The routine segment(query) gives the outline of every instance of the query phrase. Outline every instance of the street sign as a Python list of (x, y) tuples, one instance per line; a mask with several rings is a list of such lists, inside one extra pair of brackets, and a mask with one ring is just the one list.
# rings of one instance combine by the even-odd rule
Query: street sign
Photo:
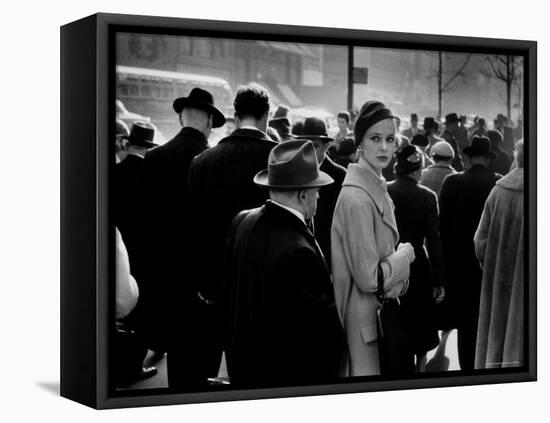
[(356, 84), (368, 84), (368, 68), (366, 67), (354, 67), (353, 70), (353, 83)]

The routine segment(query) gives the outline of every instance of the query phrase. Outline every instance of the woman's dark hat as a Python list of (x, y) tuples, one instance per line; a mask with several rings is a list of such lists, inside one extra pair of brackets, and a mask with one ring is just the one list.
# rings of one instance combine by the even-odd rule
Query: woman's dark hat
[(309, 139), (316, 139), (321, 140), (327, 142), (333, 141), (335, 139), (328, 136), (326, 124), (324, 120), (314, 117), (305, 118), (303, 131), (300, 138)]
[(357, 146), (362, 142), (364, 136), (368, 129), (378, 122), (389, 118), (394, 119), (392, 112), (382, 103), (378, 101), (368, 101), (361, 107), (354, 126), (354, 134), (355, 142)]
[(138, 122), (140, 121), (134, 123), (128, 136), (121, 137), (127, 139), (130, 144), (141, 147), (150, 148), (157, 147), (155, 146), (159, 145), (153, 142), (155, 130), (149, 123), (145, 122)]
[(464, 154), (470, 157), (475, 156), (486, 156), (492, 159), (496, 158), (496, 153), (489, 147), (491, 147), (489, 138), (485, 136), (474, 136), (471, 141), (470, 145), (462, 150)]
[(429, 143), (428, 137), (422, 134), (417, 134), (415, 135), (414, 135), (411, 141), (411, 144), (414, 145), (421, 147), (426, 147)]
[(423, 161), (423, 157), (422, 153), (416, 146), (412, 145), (407, 145), (397, 152), (396, 154), (395, 173), (399, 175), (406, 175), (416, 171), (422, 167)]
[(254, 182), (258, 185), (271, 188), (284, 189), (303, 189), (319, 187), (328, 185), (334, 182), (332, 178), (327, 174), (319, 170), (315, 149), (311, 141), (302, 139), (292, 140), (279, 144), (272, 149), (268, 158), (268, 168), (257, 173), (254, 178)]
[(178, 115), (186, 107), (191, 107), (205, 111), (213, 115), (213, 127), (216, 128), (223, 126), (225, 122), (225, 118), (222, 112), (214, 106), (214, 98), (211, 93), (203, 89), (195, 87), (191, 91), (188, 97), (180, 97), (173, 101), (173, 109)]

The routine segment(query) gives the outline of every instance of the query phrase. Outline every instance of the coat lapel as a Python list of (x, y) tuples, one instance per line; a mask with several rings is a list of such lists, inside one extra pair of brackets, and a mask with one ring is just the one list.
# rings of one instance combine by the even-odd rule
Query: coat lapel
[(343, 186), (354, 186), (364, 191), (372, 200), (381, 216), (382, 220), (392, 231), (396, 241), (399, 237), (394, 211), (394, 205), (385, 187), (385, 182), (369, 172), (369, 171), (356, 164), (350, 164)]

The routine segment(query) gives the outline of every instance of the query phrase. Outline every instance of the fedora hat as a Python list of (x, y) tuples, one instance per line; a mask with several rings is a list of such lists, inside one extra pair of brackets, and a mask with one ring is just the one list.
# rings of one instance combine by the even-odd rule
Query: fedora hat
[(305, 139), (317, 139), (328, 142), (335, 139), (328, 136), (326, 124), (324, 120), (314, 117), (305, 118), (303, 132), (301, 137)]
[(288, 116), (289, 108), (283, 105), (279, 105), (273, 116), (273, 119), (280, 118), (287, 118)]
[(174, 111), (178, 114), (186, 107), (193, 107), (207, 112), (213, 114), (213, 127), (216, 128), (223, 126), (225, 122), (225, 118), (223, 113), (218, 108), (214, 106), (214, 98), (210, 92), (200, 88), (196, 87), (191, 90), (188, 97), (180, 97), (174, 100), (173, 106)]
[(440, 127), (439, 126), (439, 125), (433, 117), (425, 117), (423, 122), (423, 126), (424, 130), (427, 130)]
[(490, 145), (490, 141), (488, 137), (484, 136), (474, 136), (471, 141), (470, 145), (462, 150), (464, 154), (470, 157), (475, 156), (487, 156), (494, 160), (496, 156), (495, 152), (491, 150)]
[(127, 139), (130, 144), (133, 145), (147, 148), (151, 148), (159, 145), (153, 142), (155, 130), (150, 124), (146, 122), (142, 122), (138, 121), (133, 124), (129, 136), (124, 136), (121, 138)]
[(268, 168), (257, 173), (254, 178), (254, 182), (258, 185), (271, 188), (286, 189), (303, 189), (319, 187), (331, 184), (333, 180), (329, 175), (319, 170), (317, 159), (314, 147), (310, 140), (302, 139), (292, 140), (279, 144), (272, 149), (268, 158)]
[(456, 123), (459, 121), (458, 117), (456, 113), (451, 113), (445, 116), (445, 124)]

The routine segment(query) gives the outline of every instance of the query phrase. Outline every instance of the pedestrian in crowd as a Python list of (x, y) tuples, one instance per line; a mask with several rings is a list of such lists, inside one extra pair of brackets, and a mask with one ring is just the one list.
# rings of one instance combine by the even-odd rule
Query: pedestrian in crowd
[(486, 122), (484, 118), (480, 117), (477, 121), (477, 128), (473, 131), (472, 130), (471, 137), (469, 138), (473, 138), (475, 136), (487, 136), (487, 126)]
[(116, 120), (115, 141), (116, 163), (118, 163), (122, 161), (126, 158), (127, 154), (126, 149), (126, 138), (130, 132), (128, 126), (122, 120), (118, 119)]
[(489, 166), (489, 169), (494, 172), (504, 175), (508, 173), (512, 164), (512, 160), (508, 154), (503, 150), (502, 146), (503, 142), (503, 138), (502, 134), (498, 131), (494, 130), (488, 130), (487, 135), (490, 141), (491, 149), (495, 152), (496, 156), (494, 160), (492, 160)]
[[(410, 139), (406, 136), (400, 133), (399, 132), (399, 128), (401, 123), (401, 119), (397, 116), (395, 116), (394, 119), (396, 127), (396, 132), (395, 136), (397, 141), (397, 145), (394, 151), (398, 151), (406, 145), (410, 145)], [(382, 170), (382, 175), (387, 182), (391, 181), (395, 179), (394, 167), (395, 163), (395, 154), (392, 154), (389, 164), (384, 168)]]
[(126, 143), (126, 158), (115, 166), (114, 173), (113, 194), (112, 198), (114, 203), (114, 221), (120, 232), (128, 252), (132, 273), (141, 289), (145, 293), (145, 271), (144, 267), (148, 262), (150, 255), (143, 232), (143, 225), (148, 218), (146, 210), (145, 175), (145, 157), (149, 150), (157, 146), (153, 141), (155, 129), (147, 122), (135, 122), (129, 135), (122, 138)]
[(327, 130), (325, 122), (321, 119), (314, 117), (310, 117), (304, 120), (304, 126), (302, 138), (311, 140), (315, 149), (318, 162), (321, 170), (330, 176), (334, 181), (334, 183), (320, 188), (317, 212), (313, 220), (313, 231), (327, 262), (330, 269), (331, 247), (331, 227), (335, 205), (339, 195), (346, 172), (345, 168), (335, 163), (326, 153), (329, 145), (333, 139), (327, 135)]
[(334, 162), (342, 166), (347, 169), (350, 163), (357, 163), (357, 147), (353, 138), (346, 138), (340, 143)]
[(293, 138), (291, 131), (291, 125), (288, 116), (289, 109), (285, 106), (280, 105), (276, 111), (272, 119), (270, 119), (268, 126), (276, 130), (279, 136), (279, 141), (285, 141)]
[(424, 119), (423, 126), (427, 139), (428, 137), (429, 145), (426, 150), (427, 154), (431, 155), (431, 148), (437, 143), (445, 140), (438, 136), (440, 127), (440, 124), (432, 117), (427, 117)]
[(464, 168), (463, 158), (458, 148), (458, 143), (456, 138), (456, 134), (458, 130), (459, 126), (459, 122), (458, 117), (456, 113), (451, 113), (445, 116), (445, 129), (442, 134), (441, 137), (451, 145), (454, 151), (454, 158), (451, 164), (456, 171), (459, 172), (463, 170)]
[(429, 141), (427, 136), (423, 134), (417, 134), (413, 136), (411, 141), (411, 145), (418, 147), (418, 148), (421, 153), (423, 157), (423, 169), (434, 164), (433, 160), (430, 157), (427, 153), (427, 150), (429, 146)]
[(193, 88), (187, 97), (177, 98), (173, 103), (173, 109), (177, 113), (182, 129), (171, 141), (149, 152), (146, 157), (149, 199), (150, 239), (148, 246), (151, 256), (151, 278), (154, 282), (151, 304), (151, 316), (156, 323), (154, 331), (158, 348), (167, 350), (167, 370), (169, 387), (176, 389), (196, 389), (205, 385), (209, 361), (209, 347), (203, 342), (206, 329), (199, 313), (200, 307), (191, 270), (195, 265), (189, 254), (192, 243), (189, 236), (190, 230), (195, 224), (190, 214), (192, 204), (186, 182), (192, 159), (207, 148), (212, 128), (222, 127), (226, 121), (223, 113), (215, 106), (213, 94), (200, 88)]
[(489, 170), (489, 163), (496, 155), (490, 148), (490, 140), (485, 137), (473, 137), (470, 146), (464, 149), (463, 153), (469, 158), (470, 168), (463, 172), (447, 176), (442, 185), (440, 197), (440, 230), (447, 277), (446, 297), (443, 303), (443, 325), (447, 328), (458, 328), (458, 350), (461, 370), (472, 370), (474, 365), (481, 281), (482, 272), (474, 251), (473, 237), (479, 223), (485, 202), (491, 190), (500, 176)]
[(391, 111), (378, 101), (369, 101), (361, 107), (354, 129), (355, 140), (358, 147), (359, 160), (357, 164), (350, 164), (335, 210), (332, 228), (332, 266), (336, 306), (346, 334), (350, 362), (346, 373), (351, 376), (380, 375), (380, 366), (377, 339), (377, 316), (378, 302), (376, 298), (378, 271), (382, 272), (386, 298), (397, 298), (407, 291), (410, 265), (414, 260), (414, 250), (410, 243), (399, 244), (395, 250), (399, 237), (395, 219), (393, 204), (387, 192), (382, 170), (389, 164), (397, 145), (395, 118)]
[(439, 342), (435, 316), (435, 305), (443, 300), (445, 294), (444, 285), (443, 262), (439, 232), (438, 201), (434, 192), (418, 183), (420, 179), (423, 166), (423, 154), (418, 147), (412, 145), (405, 147), (396, 154), (396, 179), (388, 184), (388, 192), (395, 206), (395, 216), (401, 242), (410, 242), (414, 249), (415, 260), (410, 267), (410, 285), (405, 295), (401, 296), (401, 303), (410, 327), (410, 336), (413, 351), (416, 356), (416, 372), (425, 372), (427, 352), (436, 347)]
[(454, 151), (449, 143), (442, 140), (433, 145), (431, 152), (434, 163), (423, 170), (419, 183), (431, 189), (439, 197), (442, 185), (445, 178), (450, 174), (455, 174), (457, 173), (451, 165), (451, 163), (454, 157)]
[(483, 269), (475, 361), (475, 369), (514, 367), (524, 366), (524, 323), (525, 319), (524, 296), (524, 163), (523, 140), (517, 143), (516, 152), (517, 168), (498, 181), (487, 199), (480, 222), (474, 237), (476, 255)]
[(461, 115), (458, 122), (458, 127), (456, 131), (455, 136), (457, 143), (458, 148), (460, 152), (469, 145), (470, 138), (468, 129), (466, 125), (467, 121), (467, 116)]
[(512, 127), (509, 123), (508, 118), (502, 114), (498, 114), (495, 123), (495, 129), (499, 131), (502, 135), (503, 139), (502, 145), (502, 149), (511, 157), (514, 153), (514, 131)]
[(402, 131), (402, 134), (411, 140), (418, 134), (424, 134), (424, 132), (422, 129), (418, 128), (418, 116), (416, 113), (412, 113), (410, 117), (410, 127)]
[(342, 111), (337, 114), (337, 122), (338, 130), (335, 136), (334, 141), (337, 146), (346, 138), (353, 137), (353, 132), (349, 128), (351, 117), (349, 112), (345, 111)]
[(268, 168), (255, 175), (254, 181), (258, 186), (268, 188), (270, 199), (261, 207), (240, 212), (235, 218), (229, 231), (227, 246), (229, 309), (228, 317), (229, 335), (226, 351), (229, 377), (233, 386), (286, 385), (332, 382), (338, 375), (345, 344), (343, 332), (334, 303), (331, 279), (321, 251), (306, 223), (315, 215), (320, 188), (332, 184), (332, 177), (319, 170), (313, 144), (307, 140), (291, 140), (278, 145), (269, 153)]
[[(193, 264), (188, 270), (190, 284), (194, 291), (194, 298), (198, 300), (200, 312), (194, 317), (200, 337), (196, 342), (201, 344), (200, 354), (205, 366), (201, 373), (203, 383), (209, 377), (217, 376), (223, 349), (224, 309), (223, 281), (224, 269), (219, 263), (223, 260), (227, 231), (233, 219), (240, 211), (257, 207), (263, 204), (267, 198), (267, 193), (253, 183), (253, 176), (265, 167), (271, 149), (278, 144), (270, 139), (266, 133), (268, 122), (270, 103), (268, 92), (257, 83), (238, 88), (234, 102), (235, 118), (238, 128), (228, 137), (220, 141), (216, 146), (205, 151), (193, 160), (189, 174), (189, 186), (191, 201), (189, 206), (190, 218), (185, 240), (193, 247), (190, 255)], [(189, 358), (187, 365), (196, 367), (195, 361)]]

